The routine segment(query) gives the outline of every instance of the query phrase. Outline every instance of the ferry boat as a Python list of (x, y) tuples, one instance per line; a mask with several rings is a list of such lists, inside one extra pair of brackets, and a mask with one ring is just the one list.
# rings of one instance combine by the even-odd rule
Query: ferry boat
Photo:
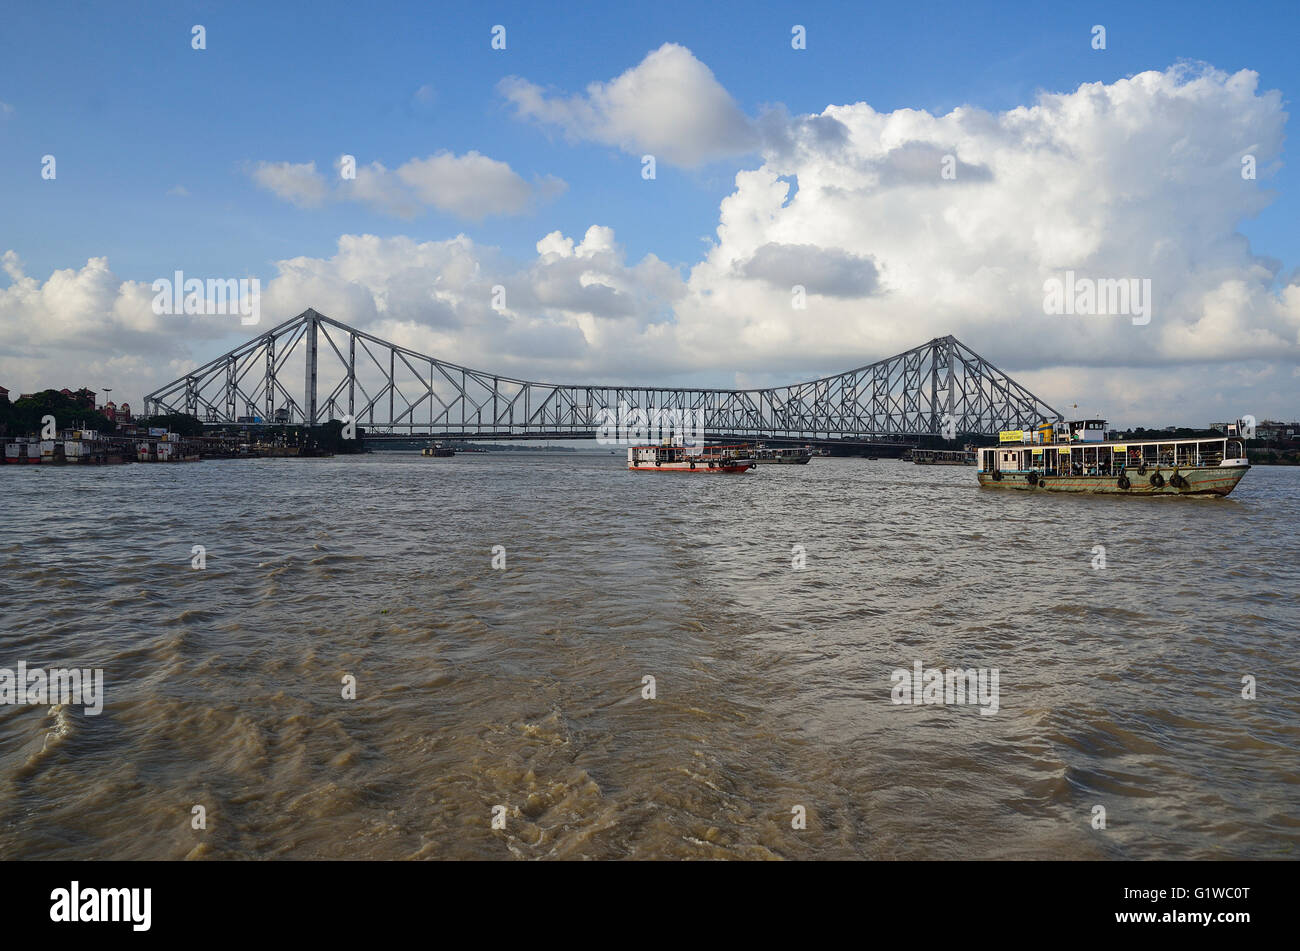
[(660, 445), (635, 446), (628, 449), (628, 470), (633, 471), (672, 472), (686, 472), (704, 474), (743, 473), (756, 466), (754, 451), (750, 445), (733, 445), (689, 447), (679, 444), (664, 443)]
[(998, 446), (978, 449), (978, 481), (984, 487), (1127, 495), (1229, 495), (1250, 467), (1238, 426), (1233, 426), (1225, 437), (1145, 440), (1105, 440), (1106, 421), (1097, 419), (1043, 424), (1031, 430), (1001, 431)]
[(421, 449), (421, 455), (427, 457), (451, 457), (456, 454), (456, 450), (443, 446), (442, 442), (436, 442), (425, 448)]
[(812, 447), (796, 448), (771, 448), (764, 446), (759, 446), (755, 452), (754, 458), (757, 463), (765, 464), (802, 465), (807, 465), (813, 455)]
[(974, 450), (935, 450), (918, 448), (911, 451), (911, 461), (918, 465), (976, 465), (976, 455)]

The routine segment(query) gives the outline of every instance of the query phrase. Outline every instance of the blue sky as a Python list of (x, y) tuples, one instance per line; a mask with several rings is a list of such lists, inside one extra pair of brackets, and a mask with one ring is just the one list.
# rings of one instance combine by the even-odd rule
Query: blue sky
[[(9, 9), (0, 38), (0, 252), (15, 252), (25, 276), (41, 284), (61, 269), (80, 269), (79, 282), (122, 282), (120, 301), (103, 305), (118, 316), (131, 306), (125, 287), (173, 273), (276, 280), (286, 259), (305, 258), (321, 272), (348, 234), (435, 243), (466, 235), (485, 274), (497, 253), (520, 273), (540, 267), (538, 242), (555, 231), (578, 243), (594, 224), (610, 230), (618, 251), (606, 262), (604, 236), (587, 246), (617, 287), (641, 302), (594, 316), (526, 293), (508, 328), (459, 303), (403, 340), (465, 363), (488, 360), (520, 374), (622, 379), (640, 367), (658, 380), (676, 365), (698, 382), (761, 384), (834, 371), (894, 352), (948, 327), (1012, 370), (1036, 369), (1103, 366), (1149, 352), (1153, 362), (1208, 366), (1217, 353), (1087, 328), (1057, 352), (1043, 324), (1027, 334), (999, 329), (995, 307), (969, 327), (952, 317), (928, 327), (878, 309), (871, 333), (856, 327), (841, 340), (805, 329), (796, 347), (769, 315), (742, 328), (711, 318), (738, 343), (736, 352), (685, 329), (707, 297), (738, 310), (755, 306), (753, 295), (715, 296), (709, 279), (736, 275), (756, 261), (753, 242), (691, 276), (719, 244), (727, 200), (751, 213), (759, 186), (739, 186), (737, 174), (768, 167), (797, 193), (803, 168), (784, 168), (759, 148), (703, 162), (660, 162), (654, 182), (641, 180), (639, 151), (516, 113), (499, 83), (520, 76), (557, 102), (632, 70), (669, 42), (707, 69), (749, 122), (778, 107), (796, 118), (859, 102), (907, 127), (904, 110), (923, 110), (938, 118), (964, 105), (993, 114), (1034, 105), (1040, 96), (1193, 62), (1230, 76), (1245, 68), (1259, 74), (1254, 101), (1277, 89), (1285, 111), (1300, 85), (1296, 4), (1264, 2), (1239, 11), (1208, 3), (912, 4), (719, 3), (422, 5), (321, 2), (308, 5), (131, 3), (102, 8), (55, 2)], [(257, 163), (313, 163), (326, 180), (342, 153), (389, 169), (442, 152), (488, 156), (529, 184), (556, 178), (566, 186), (517, 213), (466, 217), (429, 207), (413, 217), (397, 217), (365, 202), (333, 200), (302, 208), (255, 181)], [(1281, 294), (1300, 266), (1300, 174), (1281, 149), (1268, 174), (1249, 186), (1270, 199), (1224, 199), (1225, 212), (1207, 225), (1189, 209), (1176, 223), (1179, 266), (1196, 269), (1208, 247), (1223, 250), (1243, 234), (1271, 277), (1255, 271), (1254, 303), (1222, 317), (1223, 281), (1177, 301), (1181, 318), (1219, 321), (1240, 339), (1259, 311), (1258, 294)], [(213, 357), (245, 332), (225, 327), (223, 333), (160, 334), (156, 357), (132, 361), (142, 338), (123, 333), (117, 353), (110, 339), (78, 364), (101, 381), (142, 375), (141, 388), (173, 378), (175, 368)], [(1300, 383), (1276, 384), (1297, 344), (1284, 333), (1241, 347), (1238, 380), (1194, 409), (1208, 414), (1254, 393), (1273, 393), (1283, 412)], [(895, 278), (925, 264), (893, 253), (899, 238), (840, 237), (837, 261)], [(325, 303), (340, 279), (334, 272), (294, 296), (284, 282), (268, 323)], [(346, 294), (332, 304), (343, 320), (396, 319), (383, 278), (358, 280), (377, 303), (349, 313)], [(0, 303), (7, 349), (17, 362), (32, 295)], [(94, 308), (72, 294), (41, 320), (82, 327), (95, 321)], [(1198, 136), (1164, 138), (1152, 164), (1214, 146), (1202, 127)], [(1236, 130), (1225, 152), (1244, 151), (1256, 127), (1265, 139), (1284, 124), (1265, 118)], [(1046, 381), (1064, 401), (1091, 384), (1083, 372)], [(680, 326), (674, 347), (650, 354), (664, 334), (649, 325), (665, 316)], [(647, 254), (673, 268), (681, 285), (642, 272)], [(620, 360), (603, 332), (628, 318), (617, 352), (643, 355)], [(1231, 114), (1180, 104), (1192, 124)], [(1152, 247), (1166, 243), (1151, 210), (1143, 221)], [(41, 156), (57, 157), (57, 182), (41, 180)], [(790, 49), (793, 24), (807, 28), (807, 50)], [(1286, 323), (1294, 305), (1273, 301), (1270, 321)], [(791, 244), (778, 221), (766, 241), (778, 250)], [(507, 50), (490, 48), (495, 23), (507, 28)], [(1283, 354), (1261, 382), (1259, 359), (1267, 352)], [(1107, 49), (1090, 47), (1093, 24), (1106, 27)], [(1117, 395), (1098, 406), (1119, 415), (1132, 408)], [(1165, 278), (1164, 287), (1196, 284), (1218, 261), (1192, 278)], [(191, 49), (192, 25), (206, 28), (206, 50)], [(1200, 226), (1220, 229), (1207, 245), (1191, 238)], [(7, 379), (23, 379), (25, 363), (0, 367)], [(1005, 262), (969, 263), (971, 278)], [(1166, 274), (1162, 263), (1134, 264), (1140, 273)], [(1123, 247), (1092, 259), (1124, 262)], [(107, 258), (106, 273), (85, 270), (94, 258)], [(821, 243), (805, 219), (803, 245)], [(1116, 183), (1098, 182), (1117, 208)], [(1252, 270), (1239, 256), (1232, 265), (1241, 276)], [(0, 273), (0, 294), (15, 281)]]
[[(910, 107), (940, 113), (966, 103), (995, 111), (1030, 103), (1039, 90), (1064, 91), (1189, 59), (1260, 72), (1261, 88), (1279, 88), (1289, 99), (1300, 86), (1295, 3), (1258, 3), (1239, 13), (1215, 4), (1163, 3), (1012, 4), (971, 2), (863, 5), (790, 3), (514, 4), (376, 4), (322, 3), (286, 5), (138, 3), (99, 8), (53, 2), (10, 10), (0, 44), (0, 99), (16, 111), (0, 129), (0, 194), (5, 211), (0, 234), (36, 275), (108, 252), (116, 274), (144, 281), (177, 268), (224, 274), (266, 274), (277, 258), (329, 254), (340, 232), (402, 233), (426, 240), (463, 232), (512, 254), (524, 254), (552, 228), (579, 234), (596, 221), (614, 228), (633, 259), (649, 252), (683, 267), (694, 262), (717, 223), (717, 203), (730, 189), (734, 166), (717, 162), (698, 170), (661, 170), (654, 185), (642, 187), (637, 160), (606, 146), (578, 143), (512, 118), (495, 85), (512, 73), (572, 93), (631, 67), (664, 41), (687, 45), (750, 114), (776, 102), (796, 113), (818, 112), (828, 104), (866, 101), (879, 111)], [(243, 163), (261, 160), (328, 163), (344, 152), (389, 165), (444, 149), (460, 153), (473, 149), (506, 162), (524, 176), (555, 174), (571, 186), (540, 215), (473, 223), (434, 213), (406, 223), (348, 204), (306, 212), (274, 201), (239, 171)], [(1294, 267), (1300, 260), (1300, 192), (1293, 163), (1276, 178), (1277, 200), (1243, 230), (1257, 249)], [(55, 190), (39, 179), (40, 155), (57, 155), (60, 186)], [(790, 27), (805, 24), (810, 46), (802, 55), (789, 49)], [(1093, 23), (1107, 26), (1107, 50), (1093, 51), (1087, 39)], [(190, 50), (190, 26), (207, 27), (208, 49)], [(507, 26), (507, 50), (490, 50), (490, 27)], [(432, 102), (417, 101), (417, 90), (432, 87)], [(167, 195), (178, 184), (189, 197)]]

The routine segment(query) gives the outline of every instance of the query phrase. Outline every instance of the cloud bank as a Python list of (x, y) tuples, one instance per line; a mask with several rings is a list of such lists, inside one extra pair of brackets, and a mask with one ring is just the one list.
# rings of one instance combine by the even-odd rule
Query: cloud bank
[[(332, 257), (282, 259), (264, 282), (263, 313), (273, 322), (311, 307), (427, 353), (511, 375), (566, 382), (685, 381), (723, 385), (766, 385), (837, 372), (952, 333), (1053, 404), (1138, 423), (1201, 422), (1236, 414), (1293, 415), (1300, 393), (1300, 283), (1277, 262), (1254, 252), (1237, 228), (1269, 203), (1267, 184), (1281, 160), (1286, 114), (1277, 91), (1259, 91), (1256, 74), (1182, 66), (1040, 96), (1034, 103), (999, 113), (964, 107), (941, 116), (910, 108), (883, 113), (862, 102), (829, 106), (817, 115), (746, 117), (708, 69), (682, 47), (668, 45), (620, 76), (571, 97), (549, 93), (521, 79), (501, 87), (523, 118), (557, 127), (569, 136), (689, 165), (752, 154), (719, 207), (715, 238), (699, 260), (680, 270), (652, 255), (628, 262), (612, 229), (596, 224), (579, 237), (539, 228), (535, 256), (513, 261), (465, 236), (421, 243), (403, 236), (343, 235)], [(6, 254), (10, 285), (0, 290), (0, 327), (9, 346), (0, 356), (0, 383), (36, 379), (19, 354), (67, 346), (74, 355), (41, 379), (145, 389), (174, 377), (184, 355), (211, 357), (189, 327), (148, 315), (148, 283), (119, 280), (101, 257), (38, 282)], [(401, 215), (432, 207), (465, 217), (512, 213), (534, 201), (544, 185), (524, 183), (509, 167), (473, 152), (413, 160), (392, 171), (375, 164), (361, 168), (349, 191), (316, 187), (322, 178), (312, 164), (270, 166), (253, 173), (260, 184), (299, 204), (347, 198)], [(1148, 326), (1115, 317), (1045, 315), (1043, 283), (1068, 271), (1093, 277), (1150, 279), (1155, 301)], [(1259, 179), (1242, 178), (1242, 159), (1253, 156)], [(792, 304), (795, 284), (806, 288), (806, 308)], [(497, 286), (505, 288), (505, 307), (492, 307)]]

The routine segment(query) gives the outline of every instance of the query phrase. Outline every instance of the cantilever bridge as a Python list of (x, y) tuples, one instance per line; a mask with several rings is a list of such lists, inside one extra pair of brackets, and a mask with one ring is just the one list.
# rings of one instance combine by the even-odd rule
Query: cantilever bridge
[(210, 426), (237, 424), (314, 424), (351, 418), (370, 437), (509, 438), (595, 438), (603, 410), (703, 411), (705, 436), (841, 442), (915, 442), (922, 436), (996, 435), (999, 430), (1026, 428), (1061, 414), (951, 336), (936, 338), (907, 352), (833, 376), (776, 388), (741, 390), (540, 383), (518, 380), (440, 360), (385, 341), (309, 309), (144, 397), (147, 414), (189, 413)]

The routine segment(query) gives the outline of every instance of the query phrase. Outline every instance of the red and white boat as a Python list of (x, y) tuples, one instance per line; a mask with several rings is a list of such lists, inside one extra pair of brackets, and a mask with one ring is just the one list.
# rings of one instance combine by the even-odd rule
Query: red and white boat
[(686, 472), (702, 474), (735, 473), (747, 472), (756, 465), (753, 448), (747, 445), (702, 446), (688, 447), (681, 445), (664, 444), (660, 445), (635, 446), (628, 449), (628, 470), (633, 471), (670, 472)]

